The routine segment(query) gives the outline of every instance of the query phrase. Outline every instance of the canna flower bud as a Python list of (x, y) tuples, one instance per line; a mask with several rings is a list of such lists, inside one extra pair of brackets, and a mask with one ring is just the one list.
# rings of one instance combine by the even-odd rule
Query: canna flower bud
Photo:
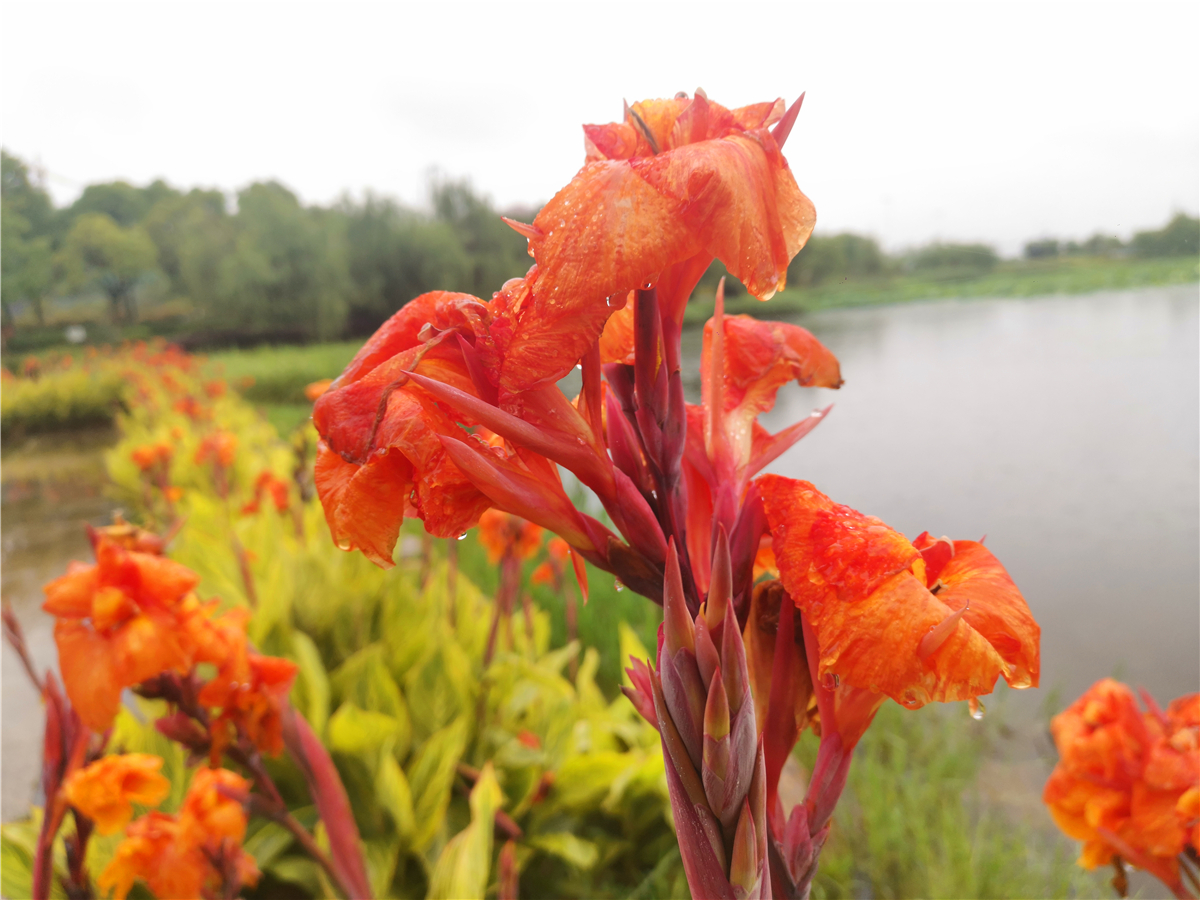
[[(716, 642), (703, 609), (694, 621), (687, 615), (677, 555), (673, 543), (668, 550), (664, 588), (664, 623), (660, 635), (657, 672), (636, 663), (630, 671), (633, 686), (625, 692), (645, 716), (652, 699), (655, 722), (661, 734), (669, 788), (684, 865), (693, 896), (729, 898), (733, 900), (770, 896), (767, 849), (765, 760), (762, 741), (758, 738), (745, 652), (732, 605), (726, 600)], [(714, 570), (728, 565), (716, 560)]]

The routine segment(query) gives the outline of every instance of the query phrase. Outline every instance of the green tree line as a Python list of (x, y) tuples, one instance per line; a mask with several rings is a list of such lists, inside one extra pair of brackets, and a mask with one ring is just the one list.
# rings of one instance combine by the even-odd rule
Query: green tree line
[[(72, 205), (58, 210), (27, 164), (3, 152), (1, 265), (4, 325), (11, 329), (20, 317), (45, 326), (51, 300), (102, 295), (112, 325), (127, 326), (140, 318), (139, 298), (147, 294), (178, 301), (193, 312), (186, 326), (206, 343), (319, 340), (368, 334), (412, 297), (433, 289), (460, 290), (487, 297), (509, 278), (523, 274), (530, 264), (525, 240), (506, 226), (490, 203), (464, 182), (441, 182), (432, 187), (432, 211), (423, 213), (370, 194), (358, 201), (347, 196), (329, 207), (307, 206), (279, 182), (257, 182), (238, 192), (233, 203), (219, 190), (180, 191), (160, 180), (141, 188), (121, 181), (89, 185)], [(515, 210), (517, 217), (532, 217), (532, 210)]]
[[(142, 188), (120, 181), (89, 185), (69, 207), (56, 208), (33, 170), (21, 160), (3, 151), (0, 263), (4, 332), (10, 336), (17, 322), (46, 327), (50, 305), (103, 297), (110, 324), (124, 330), (149, 314), (139, 303), (172, 310), (181, 318), (173, 333), (199, 345), (301, 342), (367, 335), (411, 298), (433, 289), (461, 290), (488, 298), (506, 279), (524, 274), (530, 263), (525, 240), (505, 225), (489, 201), (464, 182), (446, 181), (432, 185), (430, 210), (419, 211), (370, 193), (358, 199), (347, 196), (327, 207), (305, 205), (283, 185), (273, 181), (253, 183), (230, 198), (218, 190), (179, 190), (160, 180)], [(936, 243), (899, 255), (889, 255), (870, 237), (845, 233), (813, 236), (789, 268), (788, 285), (801, 291), (838, 281), (896, 277), (968, 278), (990, 272), (1000, 261), (994, 248), (982, 244)], [(1025, 257), (1034, 260), (1061, 256), (1130, 257), (1196, 256), (1200, 242), (1200, 220), (1179, 213), (1162, 230), (1139, 232), (1127, 243), (1100, 233), (1083, 242), (1043, 238), (1026, 244)], [(704, 280), (709, 293), (725, 270), (718, 261)], [(514, 217), (530, 221), (536, 209), (508, 210)], [(727, 289), (733, 297), (741, 286), (731, 279)]]

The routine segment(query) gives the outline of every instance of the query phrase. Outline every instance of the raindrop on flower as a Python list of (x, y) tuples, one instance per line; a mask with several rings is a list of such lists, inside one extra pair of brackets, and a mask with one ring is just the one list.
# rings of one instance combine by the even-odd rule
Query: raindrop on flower
[(457, 540), (461, 541), (465, 539), (467, 536), (467, 532), (464, 532), (464, 533), (458, 536)]
[(986, 711), (984, 706), (977, 698), (973, 697), (968, 700), (968, 708), (971, 718), (978, 721), (983, 719)]
[(618, 592), (623, 591), (624, 585), (619, 578), (614, 578), (614, 589)]

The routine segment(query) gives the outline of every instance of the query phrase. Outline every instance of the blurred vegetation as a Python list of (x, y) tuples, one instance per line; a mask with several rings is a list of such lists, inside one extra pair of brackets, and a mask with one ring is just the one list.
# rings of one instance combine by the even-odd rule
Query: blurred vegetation
[[(509, 278), (522, 275), (531, 264), (524, 239), (505, 225), (492, 205), (463, 182), (434, 182), (429, 212), (421, 212), (369, 194), (360, 201), (347, 196), (330, 207), (304, 206), (290, 190), (274, 181), (251, 184), (231, 198), (216, 190), (179, 191), (159, 180), (143, 188), (121, 182), (89, 185), (71, 206), (55, 210), (35, 171), (15, 157), (3, 152), (2, 307), (7, 349), (29, 351), (64, 343), (63, 326), (84, 323), (89, 344), (166, 335), (191, 347), (311, 342), (368, 334), (415, 295), (434, 289), (459, 290), (488, 296)], [(517, 217), (530, 218), (534, 210), (510, 210)]]
[[(589, 566), (590, 602), (580, 610), (578, 645), (567, 642), (563, 597), (547, 586), (529, 586), (530, 559), (524, 578), (535, 608), (532, 641), (519, 614), (490, 669), (480, 663), (498, 574), (472, 533), (457, 543), (458, 577), (450, 592), (447, 541), (424, 542), (419, 521), (404, 525), (395, 569), (386, 572), (333, 545), (310, 484), (313, 432), (306, 427), (284, 438), (236, 392), (220, 390), (211, 376), (263, 379), (263, 402), (294, 397), (282, 380), (273, 386), (263, 373), (290, 371), (297, 384), (340, 370), (355, 343), (225, 352), (202, 363), (154, 346), (77, 359), (44, 359), (38, 373), (5, 381), (4, 397), (50, 398), (55, 379), (85, 375), (72, 383), (99, 382), (104, 371), (124, 372), (135, 391), (120, 418), (122, 438), (105, 456), (115, 497), (148, 526), (167, 521), (166, 492), (149, 486), (131, 458), (134, 447), (165, 440), (173, 449), (166, 480), (179, 491), (174, 514), (186, 520), (170, 554), (201, 573), (200, 595), (237, 605), (249, 603), (248, 584), (258, 597), (250, 632), (261, 651), (289, 657), (301, 667), (291, 700), (326, 742), (350, 791), (376, 896), (416, 897), (455, 893), (444, 884), (459, 836), (472, 826), (468, 792), (489, 761), (503, 793), (502, 807), (522, 829), (517, 855), (523, 897), (686, 897), (670, 820), (657, 737), (616, 691), (630, 656), (646, 657), (655, 643), (660, 609)], [(1000, 701), (982, 722), (971, 721), (961, 704), (910, 712), (888, 703), (860, 744), (814, 888), (814, 897), (921, 897), (1103, 896), (1101, 879), (1074, 867), (1075, 848), (1053, 829), (1036, 799), (1025, 808), (1007, 801), (1036, 794), (996, 761), (1029, 758), (1027, 734), (1006, 731)], [(327, 895), (321, 876), (278, 827), (256, 819), (246, 842), (266, 877), (247, 897)], [(185, 755), (150, 726), (159, 710), (142, 703), (140, 723), (127, 711), (117, 723), (117, 738), (125, 749), (160, 754), (177, 789), (187, 780)], [(36, 815), (3, 828), (5, 896), (25, 896)], [(238, 435), (238, 453), (228, 474), (229, 498), (216, 495), (212, 473), (194, 460), (199, 443), (217, 427)], [(290, 483), (288, 509), (244, 506), (265, 470)], [(299, 774), (286, 760), (271, 761), (272, 774), (293, 804), (307, 803)], [(811, 734), (801, 740), (794, 791), (812, 764), (816, 742)], [(90, 864), (99, 872), (115, 842), (94, 841)], [(492, 866), (500, 839), (480, 851)], [(312, 826), (312, 808), (299, 807), (295, 815)], [(237, 547), (245, 548), (249, 579), (240, 568)], [(178, 401), (203, 397), (199, 410)]]
[[(217, 190), (179, 190), (160, 180), (142, 188), (122, 182), (89, 185), (70, 207), (55, 209), (35, 169), (3, 152), (2, 291), (5, 349), (26, 354), (76, 341), (98, 344), (165, 336), (193, 349), (332, 341), (368, 335), (410, 299), (431, 289), (460, 290), (487, 298), (509, 278), (523, 275), (531, 263), (524, 239), (505, 225), (496, 209), (464, 181), (432, 182), (428, 210), (415, 210), (369, 192), (360, 198), (345, 197), (328, 207), (306, 206), (279, 182), (258, 182), (231, 196)], [(899, 254), (887, 254), (873, 238), (855, 234), (815, 234), (789, 267), (787, 288), (766, 308), (753, 303), (734, 279), (726, 284), (732, 311), (761, 313), (949, 296), (1014, 296), (1195, 280), (1200, 221), (1179, 213), (1163, 229), (1136, 233), (1128, 243), (1101, 233), (1080, 242), (1047, 236), (1027, 243), (1022, 260), (1003, 260), (987, 245), (938, 243)], [(700, 318), (725, 268), (717, 261), (702, 281), (692, 319)], [(528, 222), (537, 212), (532, 208), (506, 210), (507, 215)], [(280, 403), (282, 398), (267, 398), (264, 386), (256, 401)], [(84, 326), (68, 338), (65, 326)]]

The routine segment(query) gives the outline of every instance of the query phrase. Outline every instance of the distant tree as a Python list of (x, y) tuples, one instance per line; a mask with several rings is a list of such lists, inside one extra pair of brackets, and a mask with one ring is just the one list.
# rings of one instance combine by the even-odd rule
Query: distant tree
[(1034, 259), (1053, 258), (1058, 256), (1060, 252), (1060, 245), (1058, 240), (1053, 238), (1044, 238), (1028, 242), (1024, 245), (1024, 256), (1028, 259)]
[(345, 219), (348, 270), (353, 286), (350, 302), (348, 329), (354, 334), (369, 334), (412, 298), (434, 289), (472, 289), (475, 275), (472, 264), (455, 230), (446, 222), (430, 220), (389, 200), (368, 195), (360, 206), (344, 199), (338, 210)]
[(1134, 235), (1132, 245), (1134, 256), (1145, 257), (1196, 256), (1200, 251), (1200, 219), (1190, 217), (1182, 213), (1177, 213), (1165, 227), (1156, 231), (1139, 232)]
[(31, 305), (39, 324), (45, 323), (44, 298), (49, 290), (52, 278), (50, 230), (55, 212), (48, 194), (21, 160), (0, 149), (0, 308), (4, 325), (11, 326), (14, 320), (13, 305), (24, 301)]
[(184, 276), (184, 261), (189, 251), (187, 245), (198, 239), (202, 240), (205, 233), (220, 226), (228, 217), (224, 195), (220, 191), (195, 189), (185, 194), (173, 192), (159, 199), (145, 217), (143, 225), (157, 248), (159, 267), (170, 280), (175, 294), (186, 295), (188, 291)]
[(54, 260), (62, 286), (68, 290), (81, 290), (94, 286), (98, 287), (108, 296), (111, 318), (115, 324), (132, 323), (137, 317), (135, 289), (140, 282), (157, 272), (157, 253), (153, 242), (142, 227), (123, 227), (107, 215), (100, 213), (85, 213), (75, 220)]
[(170, 197), (179, 196), (179, 192), (160, 180), (144, 188), (139, 188), (122, 181), (118, 181), (88, 185), (72, 205), (63, 211), (63, 218), (68, 228), (79, 216), (98, 213), (106, 215), (122, 227), (129, 227), (141, 223), (156, 203)]
[(919, 249), (910, 256), (910, 264), (914, 271), (935, 274), (963, 274), (985, 272), (994, 268), (998, 261), (998, 257), (993, 247), (982, 244), (935, 243)]
[(886, 256), (873, 238), (849, 233), (843, 233), (829, 236), (813, 235), (792, 262), (788, 271), (788, 285), (798, 287), (810, 287), (840, 279), (878, 276), (885, 271), (887, 262)]
[(1114, 236), (1096, 233), (1080, 245), (1080, 252), (1086, 255), (1099, 257), (1119, 255), (1125, 250), (1125, 246), (1120, 239)]
[(49, 234), (53, 225), (54, 209), (51, 199), (38, 178), (34, 176), (24, 162), (0, 149), (0, 194), (5, 204), (5, 210), (13, 212), (23, 217), (28, 225), (28, 233), (32, 238)]
[(466, 181), (448, 181), (433, 185), (432, 196), (435, 218), (453, 229), (470, 261), (467, 283), (460, 288), (487, 300), (508, 279), (524, 275), (532, 263), (527, 251), (527, 241), (505, 224), (487, 199), (476, 194)]
[(238, 213), (232, 217), (207, 216), (205, 230), (180, 248), (180, 271), (190, 297), (207, 313), (211, 326), (220, 330), (277, 339), (330, 339), (343, 334), (350, 285), (346, 270), (344, 222), (326, 211), (303, 208), (294, 194), (276, 182), (255, 183), (238, 194)]

